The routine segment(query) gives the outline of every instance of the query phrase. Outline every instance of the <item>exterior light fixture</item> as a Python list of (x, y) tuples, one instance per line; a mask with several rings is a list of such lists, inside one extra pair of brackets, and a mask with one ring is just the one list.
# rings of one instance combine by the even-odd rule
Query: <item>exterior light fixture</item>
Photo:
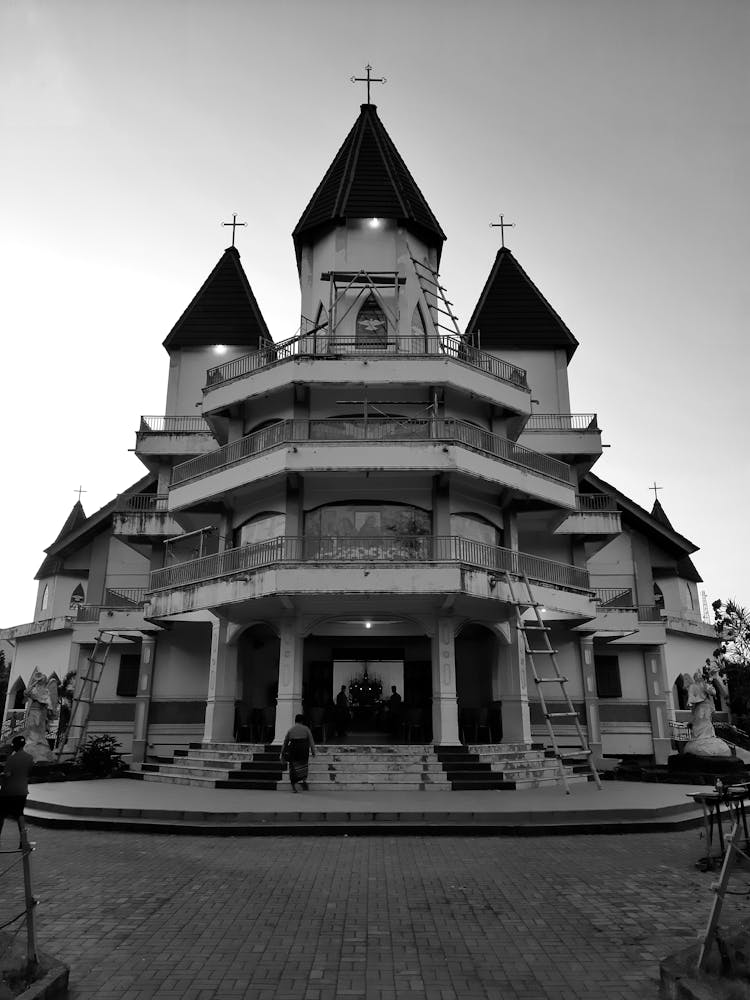
[(367, 621), (364, 623), (366, 629), (370, 629), (372, 626), (372, 625), (371, 621)]
[(382, 221), (380, 218), (373, 218), (375, 217), (369, 219), (367, 224), (371, 228), (380, 228)]
[(215, 354), (222, 355), (226, 353), (229, 348), (225, 345), (218, 344), (213, 347), (213, 351)]

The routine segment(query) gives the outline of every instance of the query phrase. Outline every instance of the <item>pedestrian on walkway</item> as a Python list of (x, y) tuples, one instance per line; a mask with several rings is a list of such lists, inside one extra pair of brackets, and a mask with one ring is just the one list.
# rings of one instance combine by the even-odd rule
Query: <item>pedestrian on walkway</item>
[(281, 759), (288, 763), (290, 782), (294, 793), (298, 792), (296, 784), (301, 784), (302, 789), (308, 791), (308, 764), (310, 753), (315, 757), (315, 746), (312, 732), (304, 723), (304, 715), (298, 714), (295, 718), (295, 723), (287, 732), (282, 746)]
[(15, 819), (18, 827), (20, 840), (19, 849), (24, 849), (28, 844), (24, 816), (24, 809), (28, 793), (28, 777), (34, 762), (32, 756), (23, 749), (26, 742), (25, 738), (19, 735), (12, 739), (12, 752), (7, 759), (3, 773), (0, 779), (0, 835), (6, 818)]

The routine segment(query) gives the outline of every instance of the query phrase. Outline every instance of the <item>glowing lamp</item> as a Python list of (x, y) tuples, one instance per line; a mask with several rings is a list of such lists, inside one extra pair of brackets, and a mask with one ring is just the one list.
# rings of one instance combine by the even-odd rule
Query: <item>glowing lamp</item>
[(371, 228), (380, 228), (382, 221), (380, 218), (370, 218), (368, 221), (368, 226)]
[(225, 345), (216, 345), (213, 347), (213, 351), (215, 354), (222, 355), (226, 353), (229, 348)]

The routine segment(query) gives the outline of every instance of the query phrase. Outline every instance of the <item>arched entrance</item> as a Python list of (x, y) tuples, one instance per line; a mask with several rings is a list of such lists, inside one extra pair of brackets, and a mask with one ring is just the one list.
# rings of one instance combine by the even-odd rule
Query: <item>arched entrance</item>
[(496, 684), (492, 684), (496, 673), (498, 656), (497, 638), (490, 628), (480, 623), (468, 622), (458, 629), (455, 642), (456, 688), (458, 707), (459, 737), (463, 743), (499, 743), (502, 739), (502, 722), (501, 701), (496, 696)]
[(234, 738), (240, 742), (271, 742), (274, 734), (279, 666), (279, 637), (268, 623), (258, 623), (244, 631), (238, 641), (238, 697), (235, 713)]
[[(304, 640), (302, 697), (304, 713), (312, 726), (316, 740), (329, 743), (342, 742), (369, 745), (430, 742), (432, 738), (432, 686), (430, 638), (420, 632), (419, 624), (400, 619), (363, 619), (330, 619), (317, 623)], [(348, 704), (346, 711), (341, 700), (342, 688)]]

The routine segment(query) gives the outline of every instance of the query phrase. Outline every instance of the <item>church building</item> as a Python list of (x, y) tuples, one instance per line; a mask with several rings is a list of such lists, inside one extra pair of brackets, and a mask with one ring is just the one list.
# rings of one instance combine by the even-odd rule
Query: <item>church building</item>
[[(234, 244), (225, 251), (163, 342), (169, 361), (164, 414), (141, 416), (134, 447), (145, 474), (90, 517), (77, 502), (37, 572), (38, 594), (32, 621), (0, 632), (14, 649), (4, 722), (19, 718), (30, 673), (82, 673), (101, 629), (115, 636), (89, 718), (89, 733), (112, 733), (133, 763), (164, 760), (198, 742), (279, 744), (299, 711), (314, 724), (319, 742), (335, 742), (330, 706), (343, 687), (350, 703), (349, 742), (455, 747), (548, 744), (546, 713), (565, 708), (557, 689), (541, 697), (522, 628), (542, 618), (577, 716), (556, 727), (562, 744), (574, 741), (577, 720), (600, 769), (630, 756), (663, 764), (671, 751), (669, 723), (681, 707), (677, 679), (699, 667), (715, 646), (713, 630), (701, 621), (693, 544), (673, 527), (657, 499), (649, 512), (592, 472), (603, 450), (598, 415), (572, 409), (567, 370), (580, 344), (505, 244), (494, 259), (474, 262), (487, 279), (465, 329), (456, 320), (439, 271), (445, 233), (372, 104), (367, 102), (302, 212), (293, 234), (301, 301), (299, 334), (282, 342), (269, 331)], [(397, 729), (388, 717), (387, 699), (394, 685), (404, 705)]]

